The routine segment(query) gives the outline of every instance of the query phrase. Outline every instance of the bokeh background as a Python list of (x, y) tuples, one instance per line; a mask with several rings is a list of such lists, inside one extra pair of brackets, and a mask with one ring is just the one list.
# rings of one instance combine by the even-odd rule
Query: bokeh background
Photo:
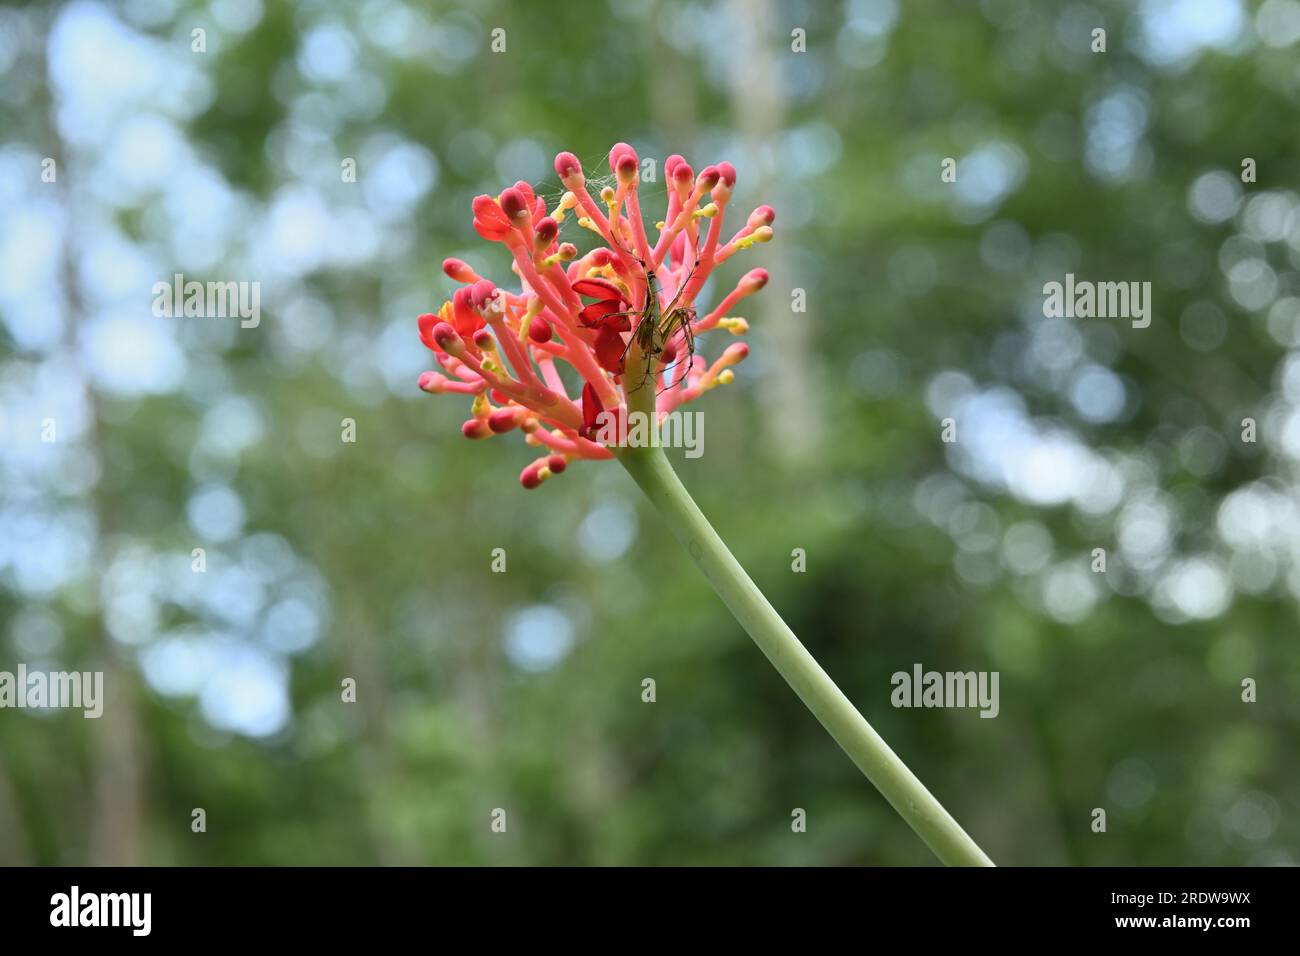
[[(732, 385), (707, 395), (704, 457), (678, 461), (683, 479), (754, 578), (857, 705), (997, 862), (1008, 864), (1295, 864), (1300, 853), (1300, 496), (1300, 123), (1300, 3), (1290, 0), (704, 2), (480, 3), (79, 0), (0, 8), (0, 666), (105, 671), (110, 700), (100, 721), (69, 711), (0, 711), (0, 862), (11, 864), (931, 864), (932, 858), (781, 683), (615, 464), (580, 464), (531, 493), (517, 479), (534, 454), (516, 435), (470, 444), (458, 434), (468, 401), (419, 393), (415, 379), (431, 365), (414, 323), (453, 291), (439, 264), (454, 255), (503, 282), (504, 252), (472, 233), (470, 199), (523, 179), (558, 197), (553, 154), (572, 149), (595, 175), (612, 143), (739, 168), (733, 227), (758, 203), (775, 206), (777, 238), (728, 262), (701, 301), (716, 301), (747, 268), (766, 266), (773, 280), (746, 308), (753, 352)], [(1001, 712), (892, 709), (890, 674), (912, 668), (1000, 671)], [(1065, 277), (1152, 282), (1153, 322), (1043, 318), (1042, 285)], [(189, 279), (261, 282), (262, 322), (153, 316), (151, 287), (179, 271)], [(944, 157), (958, 160), (957, 183), (939, 181)], [(940, 442), (942, 418), (958, 421), (957, 443)], [(662, 184), (649, 184), (650, 215), (663, 211)], [(492, 548), (506, 549), (507, 573), (490, 572)], [(792, 809), (807, 811), (807, 833), (791, 833)], [(1091, 572), (1093, 548), (1106, 548), (1107, 573)], [(507, 810), (508, 833), (488, 828), (496, 807)], [(1107, 809), (1107, 833), (1090, 829), (1094, 807)], [(191, 832), (192, 809), (207, 811), (207, 833)], [(1258, 702), (1240, 700), (1245, 677), (1258, 681)], [(1242, 418), (1257, 421), (1258, 442), (1242, 442)]]

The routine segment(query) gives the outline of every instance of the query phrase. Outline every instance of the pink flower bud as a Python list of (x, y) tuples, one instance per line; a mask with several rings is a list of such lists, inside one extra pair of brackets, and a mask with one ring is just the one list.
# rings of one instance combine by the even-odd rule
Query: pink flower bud
[(769, 274), (767, 270), (762, 268), (755, 268), (746, 274), (738, 284), (747, 294), (751, 294), (763, 288), (767, 283), (769, 279)]
[(756, 229), (764, 225), (771, 225), (775, 217), (775, 210), (769, 205), (761, 205), (752, 212), (747, 222), (751, 229)]
[(567, 467), (567, 460), (561, 455), (557, 454), (553, 454), (547, 458), (546, 467), (554, 474), (559, 474), (565, 471)]
[(457, 354), (464, 351), (464, 343), (456, 331), (448, 322), (438, 322), (432, 329), (432, 338), (439, 349), (450, 354)]
[(482, 313), (500, 314), (504, 309), (504, 301), (500, 299), (497, 288), (491, 280), (481, 279), (469, 287), (469, 303), (472, 308)]
[[(522, 180), (518, 180), (514, 185), (524, 198), (525, 206), (534, 217), (540, 218), (544, 213), (545, 206), (544, 202), (539, 205), (534, 192), (530, 184)], [(539, 207), (542, 211), (538, 212)]]
[(535, 224), (536, 240), (543, 249), (556, 239), (559, 229), (559, 224), (549, 215), (538, 220)]
[(499, 199), (502, 210), (510, 221), (517, 226), (521, 226), (526, 223), (529, 212), (527, 202), (523, 193), (517, 187), (510, 187), (503, 191)]
[(455, 258), (448, 258), (443, 261), (442, 267), (445, 274), (456, 281), (468, 284), (478, 280), (478, 276), (470, 266), (462, 260)]
[(630, 156), (634, 165), (635, 165), (638, 159), (636, 152), (631, 146), (622, 142), (618, 142), (612, 147), (609, 154), (609, 164), (612, 172), (617, 172), (621, 162), (625, 156)]
[(560, 152), (555, 159), (555, 170), (563, 184), (569, 189), (574, 190), (583, 188), (585, 184), (585, 177), (580, 162), (572, 152)]
[(540, 473), (541, 463), (535, 462), (524, 468), (520, 475), (520, 483), (526, 489), (535, 489), (541, 484), (542, 480)]
[(473, 340), (476, 346), (481, 350), (486, 350), (491, 349), (494, 345), (494, 340), (491, 334), (486, 328), (477, 330), (474, 335)]
[(486, 422), (476, 418), (472, 418), (463, 423), (462, 428), (462, 432), (465, 437), (471, 439), (481, 439), (491, 436), (491, 431)]
[(702, 170), (697, 181), (698, 185), (705, 191), (711, 191), (718, 182), (721, 174), (716, 166), (709, 165)]
[(506, 432), (514, 428), (518, 423), (518, 414), (515, 408), (501, 408), (493, 411), (488, 418), (488, 426), (492, 432), (499, 434)]
[(421, 390), (431, 394), (437, 394), (441, 392), (443, 385), (447, 382), (446, 377), (436, 372), (430, 371), (426, 371), (420, 375), (418, 382), (418, 386)]
[(550, 341), (553, 335), (553, 331), (549, 322), (540, 316), (536, 316), (529, 322), (528, 334), (530, 339), (535, 342), (540, 344)]
[(433, 340), (439, 351), (445, 351), (449, 355), (463, 355), (465, 350), (465, 342), (448, 323), (439, 323), (433, 326)]
[(616, 170), (619, 182), (625, 184), (629, 184), (636, 181), (638, 169), (638, 163), (635, 154), (624, 153), (619, 159)]

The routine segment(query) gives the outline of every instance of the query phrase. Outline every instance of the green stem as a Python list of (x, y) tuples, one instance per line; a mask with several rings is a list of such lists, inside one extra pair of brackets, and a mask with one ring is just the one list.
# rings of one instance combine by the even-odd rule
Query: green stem
[(742, 568), (695, 503), (659, 447), (623, 448), (619, 454), (620, 461), (662, 515), (729, 609), (797, 695), (877, 789), (946, 865), (993, 866), (992, 862), (875, 731), (800, 642)]

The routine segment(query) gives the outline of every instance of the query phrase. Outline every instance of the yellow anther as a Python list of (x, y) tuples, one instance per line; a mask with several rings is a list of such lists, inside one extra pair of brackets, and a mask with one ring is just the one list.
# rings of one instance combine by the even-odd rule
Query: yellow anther
[(611, 186), (606, 186), (601, 191), (600, 196), (602, 200), (606, 205), (611, 206), (615, 203), (616, 195), (615, 191)]
[(722, 318), (718, 322), (718, 326), (731, 332), (731, 334), (739, 336), (747, 333), (749, 329), (749, 325), (746, 319), (737, 317)]
[(697, 210), (692, 213), (693, 218), (712, 218), (718, 211), (718, 206), (714, 203), (710, 203), (705, 206)]
[(520, 320), (518, 332), (519, 341), (522, 343), (527, 340), (531, 320), (539, 314), (543, 305), (539, 297), (534, 295), (529, 298), (526, 309)]
[(659, 221), (655, 223), (656, 229), (661, 232), (665, 229), (666, 225), (665, 221)]
[(770, 241), (773, 237), (773, 231), (770, 226), (761, 226), (748, 235), (736, 240), (735, 247), (738, 250), (748, 249), (757, 243), (764, 243)]
[(730, 369), (725, 369), (717, 376), (717, 384), (731, 384), (734, 380), (734, 372)]
[(560, 199), (554, 211), (550, 216), (558, 223), (562, 223), (566, 217), (566, 211), (576, 207), (578, 203), (576, 196), (570, 191), (566, 191)]

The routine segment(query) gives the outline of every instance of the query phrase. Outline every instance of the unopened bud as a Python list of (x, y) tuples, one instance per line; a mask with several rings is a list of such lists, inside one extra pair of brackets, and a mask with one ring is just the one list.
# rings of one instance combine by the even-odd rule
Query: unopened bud
[(751, 213), (747, 223), (752, 229), (756, 229), (761, 226), (766, 225), (770, 226), (773, 222), (775, 217), (775, 210), (769, 205), (761, 205)]
[(438, 348), (447, 353), (458, 356), (464, 353), (464, 343), (453, 327), (448, 322), (439, 322), (432, 329), (432, 337)]
[(515, 408), (498, 408), (488, 416), (488, 426), (492, 432), (499, 434), (506, 432), (517, 426), (519, 414)]
[(529, 211), (523, 193), (515, 187), (510, 187), (503, 191), (499, 199), (502, 211), (517, 226), (521, 226), (526, 223)]
[(445, 274), (456, 281), (468, 284), (478, 281), (479, 277), (467, 263), (457, 258), (448, 258), (443, 261), (442, 267)]
[(569, 152), (562, 152), (556, 155), (555, 164), (555, 169), (566, 189), (577, 190), (584, 188), (585, 184), (585, 177), (580, 162), (574, 154)]
[(758, 268), (748, 271), (738, 285), (748, 293), (756, 292), (764, 287), (769, 280), (769, 274), (767, 270), (762, 268)]
[(556, 239), (559, 229), (559, 225), (553, 217), (546, 216), (535, 222), (535, 240), (539, 251), (545, 249)]
[(531, 340), (539, 344), (549, 342), (553, 336), (553, 331), (549, 322), (540, 316), (535, 316), (530, 322), (528, 328), (528, 335)]

